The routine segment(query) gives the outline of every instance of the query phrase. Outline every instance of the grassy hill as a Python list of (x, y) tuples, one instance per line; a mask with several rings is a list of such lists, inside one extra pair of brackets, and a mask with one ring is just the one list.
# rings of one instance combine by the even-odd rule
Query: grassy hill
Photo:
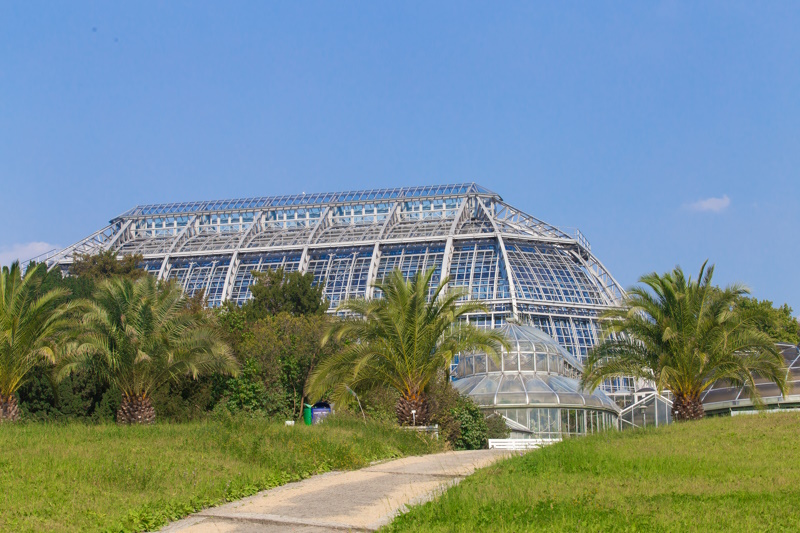
[(618, 432), (567, 441), (501, 462), (477, 473), (433, 502), (415, 508), (386, 528), (390, 532), (483, 531), (738, 531), (798, 531), (800, 527), (800, 414), (793, 413), (717, 418), (638, 431)]
[(49, 424), (0, 424), (0, 532), (140, 531), (156, 529), (167, 522), (208, 506), (241, 498), (261, 490), (330, 470), (360, 468), (375, 460), (438, 451), (437, 445), (413, 433), (372, 423), (368, 425), (358, 421), (329, 420), (323, 425), (311, 427), (299, 426), (292, 427), (250, 419), (228, 421), (134, 427), (120, 427), (115, 425)]

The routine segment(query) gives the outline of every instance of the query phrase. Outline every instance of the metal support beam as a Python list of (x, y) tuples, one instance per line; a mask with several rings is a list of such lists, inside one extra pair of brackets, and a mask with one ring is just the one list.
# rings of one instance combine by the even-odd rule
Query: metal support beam
[[(449, 277), (450, 266), (454, 248), (453, 243), (455, 234), (458, 228), (461, 224), (463, 218), (466, 211), (467, 205), (470, 201), (472, 197), (466, 197), (462, 202), (450, 227), (443, 255), (441, 278), (443, 280)], [(447, 286), (442, 293), (446, 293), (449, 287), (449, 282)]]
[(102, 250), (107, 251), (112, 250), (113, 247), (117, 245), (120, 241), (122, 237), (129, 233), (130, 226), (132, 225), (132, 220), (127, 220), (117, 231), (113, 238), (104, 244), (103, 243)]
[(377, 241), (374, 245), (370, 265), (368, 272), (366, 294), (366, 299), (372, 299), (374, 295), (374, 285), (380, 260), (380, 246)]
[(323, 229), (331, 224), (331, 220), (332, 213), (330, 207), (326, 207), (322, 214), (318, 223), (310, 233), (302, 252), (298, 270), (303, 274), (307, 273), (308, 265), (310, 260), (309, 255), (309, 248), (318, 234)]
[(190, 229), (191, 227), (195, 229), (195, 224), (197, 220), (197, 215), (191, 217), (185, 227), (178, 233), (176, 235), (172, 245), (165, 255), (157, 277), (158, 280), (165, 280), (168, 273), (168, 266), (170, 255), (175, 249)]
[(262, 211), (260, 211), (255, 214), (253, 222), (249, 228), (244, 232), (238, 242), (237, 247), (232, 254), (223, 287), (221, 302), (227, 301), (230, 297), (232, 288), (232, 281), (238, 270), (238, 263), (239, 265), (238, 255), (241, 248), (248, 237), (253, 234), (258, 232), (261, 226)]
[(400, 202), (395, 202), (390, 210), (384, 223), (376, 237), (376, 241), (374, 245), (368, 272), (366, 294), (366, 299), (372, 299), (374, 296), (374, 284), (377, 280), (376, 279), (379, 264), (381, 255), (380, 250), (380, 241), (385, 235), (389, 228), (396, 218), (399, 211)]
[(398, 216), (400, 202), (395, 202), (392, 207), (387, 216), (386, 220), (376, 238), (379, 242), (385, 236), (389, 228), (394, 221)]
[[(490, 214), (483, 201), (478, 199), (479, 204), (483, 211), (490, 221), (495, 231), (496, 235), (506, 268), (506, 273), (508, 278), (512, 307), (512, 315), (514, 319), (518, 319), (519, 317), (517, 302), (517, 297), (514, 278), (508, 258), (508, 256), (504, 241), (501, 233), (498, 229), (497, 225), (494, 219)], [(499, 270), (497, 274), (499, 275)]]

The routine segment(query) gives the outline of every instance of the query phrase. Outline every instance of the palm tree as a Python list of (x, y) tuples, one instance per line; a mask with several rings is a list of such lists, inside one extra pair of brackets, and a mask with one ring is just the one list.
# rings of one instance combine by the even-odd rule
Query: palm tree
[(187, 375), (195, 379), (204, 374), (214, 372), (233, 374), (237, 373), (237, 365), (229, 346), (218, 338), (204, 314), (187, 310), (187, 299), (179, 287), (172, 284), (159, 285), (153, 277), (146, 276), (136, 280), (125, 278), (113, 278), (102, 282), (95, 292), (89, 308), (82, 321), (81, 343), (67, 363), (61, 366), (58, 377), (62, 378), (75, 368), (88, 368), (120, 390), (122, 398), (117, 415), (117, 423), (151, 423), (155, 421), (155, 412), (151, 400), (151, 394), (168, 381)]
[(593, 389), (608, 378), (624, 376), (638, 377), (654, 382), (659, 391), (668, 390), (674, 395), (672, 413), (674, 420), (700, 419), (705, 415), (700, 394), (718, 380), (726, 380), (735, 386), (747, 386), (754, 403), (761, 402), (754, 381), (759, 377), (773, 380), (784, 392), (786, 373), (783, 360), (771, 337), (756, 327), (763, 316), (758, 310), (742, 310), (736, 304), (738, 298), (750, 291), (738, 283), (721, 289), (711, 284), (714, 269), (713, 265), (706, 269), (707, 261), (701, 268), (697, 281), (686, 277), (680, 266), (662, 276), (651, 272), (638, 280), (643, 284), (630, 290), (623, 308), (604, 313), (607, 338), (590, 353), (582, 380), (585, 386)]
[(55, 363), (67, 333), (76, 324), (75, 313), (82, 305), (77, 302), (67, 302), (70, 292), (63, 288), (52, 289), (44, 294), (39, 294), (46, 272), (44, 263), (28, 269), (23, 278), (18, 261), (9, 267), (3, 267), (0, 280), (0, 421), (15, 421), (20, 418), (16, 392), (34, 367), (43, 362)]
[(424, 273), (418, 272), (408, 283), (400, 270), (395, 270), (384, 281), (374, 285), (383, 293), (383, 298), (370, 300), (354, 299), (340, 304), (338, 311), (355, 317), (335, 323), (323, 339), (323, 344), (332, 337), (340, 340), (344, 337), (350, 341), (341, 351), (322, 362), (311, 375), (309, 385), (310, 396), (319, 397), (332, 389), (335, 399), (345, 399), (349, 388), (358, 390), (376, 386), (389, 386), (400, 394), (396, 407), (397, 418), (401, 424), (426, 423), (429, 417), (426, 387), (440, 372), (444, 372), (455, 355), (463, 351), (481, 349), (495, 357), (501, 345), (507, 344), (505, 338), (496, 330), (481, 330), (461, 320), (469, 313), (488, 311), (480, 302), (458, 302), (465, 294), (458, 290), (446, 291), (448, 279), (442, 280), (428, 298), (431, 279), (434, 273), (432, 269)]

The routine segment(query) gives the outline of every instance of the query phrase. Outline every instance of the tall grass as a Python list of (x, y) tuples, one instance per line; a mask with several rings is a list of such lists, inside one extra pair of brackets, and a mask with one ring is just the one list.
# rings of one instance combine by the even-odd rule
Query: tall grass
[(377, 460), (436, 451), (438, 445), (417, 434), (378, 424), (332, 419), (315, 427), (290, 426), (251, 419), (231, 419), (184, 424), (161, 424), (139, 427), (120, 427), (115, 425), (45, 424), (0, 424), (0, 532), (49, 531), (140, 531), (153, 529), (202, 508), (247, 496), (261, 490), (330, 470), (359, 468)]
[(439, 499), (411, 510), (388, 527), (390, 532), (435, 531), (604, 531), (799, 531), (800, 523), (800, 414), (788, 413), (711, 419), (648, 430), (606, 434), (571, 440), (487, 467), (448, 491)]

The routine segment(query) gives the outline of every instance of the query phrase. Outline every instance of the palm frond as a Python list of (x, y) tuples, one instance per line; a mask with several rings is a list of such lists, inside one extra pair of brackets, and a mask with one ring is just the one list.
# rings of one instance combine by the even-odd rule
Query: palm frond
[(395, 270), (374, 286), (382, 293), (383, 298), (370, 300), (356, 299), (343, 302), (337, 309), (348, 317), (333, 325), (323, 338), (323, 343), (333, 339), (346, 341), (344, 348), (317, 366), (309, 381), (308, 392), (313, 397), (319, 397), (328, 392), (335, 397), (345, 397), (348, 388), (355, 389), (381, 384), (395, 389), (403, 396), (414, 395), (424, 391), (432, 378), (449, 364), (455, 355), (462, 351), (482, 349), (495, 358), (507, 341), (495, 330), (484, 331), (465, 323), (461, 318), (468, 313), (487, 310), (481, 302), (460, 302), (465, 294), (460, 290), (447, 289), (447, 277), (432, 288), (434, 270), (430, 269), (406, 280), (401, 271)]

